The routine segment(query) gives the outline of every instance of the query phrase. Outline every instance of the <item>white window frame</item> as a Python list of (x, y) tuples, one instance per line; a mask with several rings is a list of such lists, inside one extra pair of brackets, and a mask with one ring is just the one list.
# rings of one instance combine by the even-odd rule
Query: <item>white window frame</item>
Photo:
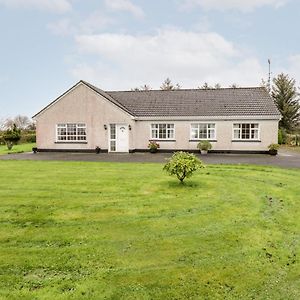
[[(190, 124), (190, 139), (191, 141), (195, 141), (208, 140), (213, 141), (217, 139), (217, 128), (216, 123), (210, 122), (194, 122)], [(196, 138), (192, 137), (192, 129), (193, 125), (201, 125), (199, 124), (203, 125), (203, 124), (207, 126), (210, 125), (214, 125), (214, 138)], [(199, 135), (199, 126), (198, 128), (198, 137)], [(207, 134), (208, 132), (208, 127), (207, 129)]]
[[(65, 123), (61, 122), (56, 124), (56, 142), (59, 143), (87, 143), (87, 128), (86, 123), (82, 122), (69, 122)], [(69, 140), (68, 137), (68, 131), (67, 129), (68, 125), (76, 125), (76, 136), (75, 134), (76, 139), (72, 140)], [(59, 139), (60, 136), (63, 136), (58, 134), (58, 129), (64, 127), (61, 125), (64, 125), (66, 130), (66, 140)], [(85, 130), (85, 135), (78, 135), (78, 129), (80, 128), (84, 128)], [(85, 139), (78, 139), (78, 137), (85, 137)]]
[[(247, 122), (243, 121), (245, 122), (234, 122), (232, 125), (232, 140), (235, 141), (260, 141), (260, 123), (256, 122)], [(236, 129), (238, 128), (234, 128), (235, 125), (243, 125), (241, 124), (246, 124), (250, 125), (250, 138), (244, 139), (246, 138), (242, 138), (242, 128), (239, 129), (240, 133), (240, 137), (238, 138), (236, 138), (234, 134)], [(258, 125), (258, 128), (254, 130), (257, 130), (258, 134), (257, 138), (251, 138), (252, 132), (251, 124), (252, 125)]]
[[(176, 132), (175, 124), (173, 123), (168, 122), (164, 123), (163, 122), (159, 122), (157, 123), (151, 123), (150, 126), (150, 140), (168, 140), (172, 141), (175, 140)], [(166, 125), (166, 138), (160, 138), (159, 135), (159, 126), (161, 125)], [(168, 138), (167, 136), (168, 130), (167, 126), (170, 125), (174, 126), (173, 127), (172, 129), (173, 131), (173, 136), (172, 138)], [(158, 137), (153, 137), (152, 132), (153, 128), (151, 127), (154, 125), (158, 125), (158, 130), (157, 128), (158, 133)]]

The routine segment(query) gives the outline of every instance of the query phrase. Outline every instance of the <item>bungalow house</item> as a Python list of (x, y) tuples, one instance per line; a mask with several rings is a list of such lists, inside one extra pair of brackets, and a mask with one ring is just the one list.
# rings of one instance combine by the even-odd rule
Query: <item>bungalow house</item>
[(146, 151), (150, 139), (158, 142), (162, 151), (184, 150), (189, 151), (196, 151), (199, 140), (209, 140), (213, 146), (213, 151), (222, 152), (264, 152), (268, 150), (268, 144), (277, 143), (278, 125), (281, 116), (272, 99), (264, 88), (227, 88), (203, 90), (199, 89), (187, 89), (167, 91), (156, 90), (146, 91), (104, 91), (84, 81), (80, 81), (34, 116), (37, 127), (37, 151), (94, 151), (96, 147), (100, 147), (101, 151), (116, 152), (123, 152)]

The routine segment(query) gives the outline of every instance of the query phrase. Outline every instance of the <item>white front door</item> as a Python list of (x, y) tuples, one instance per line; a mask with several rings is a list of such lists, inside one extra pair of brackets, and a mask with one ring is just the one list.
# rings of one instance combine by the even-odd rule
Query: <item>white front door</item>
[(116, 125), (116, 152), (128, 152), (129, 150), (129, 142), (128, 125)]

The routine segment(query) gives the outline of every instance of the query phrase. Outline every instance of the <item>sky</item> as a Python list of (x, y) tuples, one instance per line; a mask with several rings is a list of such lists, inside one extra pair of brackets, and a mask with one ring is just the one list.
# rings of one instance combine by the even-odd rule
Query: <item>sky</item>
[(126, 90), (146, 84), (157, 90), (166, 77), (170, 77), (173, 83), (178, 83), (184, 88), (196, 88), (207, 82), (212, 85), (219, 83), (224, 87), (234, 83), (240, 86), (259, 86), (263, 77), (266, 81), (268, 77), (268, 59), (271, 59), (272, 76), (275, 76), (281, 72), (287, 73), (300, 84), (300, 0), (124, 0), (0, 0), (0, 118), (12, 117), (18, 114), (32, 116), (81, 79), (89, 82), (104, 90)]

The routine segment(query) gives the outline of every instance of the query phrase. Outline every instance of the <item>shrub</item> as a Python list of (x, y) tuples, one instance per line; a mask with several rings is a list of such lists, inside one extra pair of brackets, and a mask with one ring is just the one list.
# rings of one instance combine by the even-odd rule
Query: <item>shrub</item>
[(13, 145), (17, 143), (20, 139), (21, 137), (21, 133), (20, 129), (17, 128), (16, 124), (14, 124), (12, 129), (10, 129), (6, 130), (3, 134), (3, 138), (7, 145), (7, 147), (10, 151), (12, 149)]
[(202, 161), (197, 158), (194, 154), (189, 153), (180, 151), (181, 152), (175, 152), (163, 168), (163, 170), (167, 171), (170, 175), (176, 175), (178, 179), (181, 183), (183, 182), (185, 178), (191, 177), (194, 172), (198, 169), (200, 168), (204, 168)]
[(156, 152), (160, 146), (156, 141), (149, 141), (148, 147), (151, 153), (152, 152)]
[(23, 143), (35, 143), (36, 141), (36, 136), (33, 132), (33, 134), (25, 133), (27, 134), (23, 134), (21, 137), (20, 142)]
[(204, 141), (200, 141), (197, 146), (198, 149), (200, 150), (207, 151), (212, 149), (212, 144), (207, 140), (202, 140)]
[(277, 151), (280, 147), (280, 145), (278, 144), (270, 144), (268, 147), (268, 149), (272, 151), (275, 150)]

